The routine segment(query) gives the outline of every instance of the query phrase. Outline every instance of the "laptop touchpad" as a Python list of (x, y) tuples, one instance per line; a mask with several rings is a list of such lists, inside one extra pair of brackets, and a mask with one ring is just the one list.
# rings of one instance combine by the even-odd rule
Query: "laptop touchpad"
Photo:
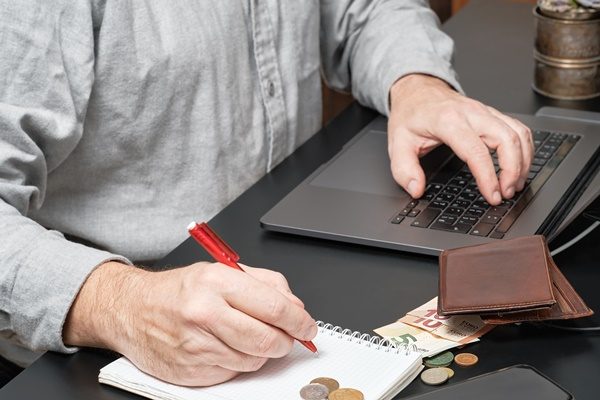
[(345, 149), (311, 181), (311, 185), (346, 190), (390, 196), (400, 196), (405, 193), (392, 177), (387, 149), (387, 133), (373, 130), (368, 132), (350, 146)]
[[(310, 183), (315, 186), (389, 196), (403, 196), (407, 193), (394, 181), (390, 168), (390, 162), (387, 150), (387, 132), (371, 130), (347, 147), (316, 176)], [(426, 174), (428, 179), (452, 153), (446, 146), (441, 146), (420, 160)]]

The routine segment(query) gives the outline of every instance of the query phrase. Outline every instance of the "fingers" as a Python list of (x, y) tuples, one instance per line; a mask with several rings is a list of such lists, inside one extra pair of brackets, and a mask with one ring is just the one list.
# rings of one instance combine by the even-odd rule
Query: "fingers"
[(305, 340), (311, 340), (316, 334), (317, 330), (316, 323), (304, 309), (292, 301), (278, 290), (269, 286), (247, 274), (242, 274), (237, 271), (232, 270), (225, 272), (232, 277), (227, 280), (228, 286), (222, 295), (226, 302), (234, 308), (269, 325), (279, 328), (295, 338)]
[(304, 308), (304, 303), (296, 296), (292, 292), (290, 288), (286, 278), (281, 273), (266, 269), (260, 268), (255, 268), (244, 265), (242, 265), (245, 271), (260, 281), (278, 290), (287, 297), (293, 302), (303, 308)]
[[(390, 156), (392, 174), (397, 183), (403, 187), (413, 198), (418, 198), (422, 196), (425, 188), (425, 175), (419, 161), (419, 148), (411, 144), (411, 140), (402, 141), (397, 137), (394, 139), (390, 139), (390, 148), (389, 152)], [(403, 136), (408, 138), (408, 135)]]
[(521, 165), (521, 173), (516, 187), (518, 192), (519, 191), (523, 190), (528, 174), (534, 154), (534, 149), (533, 138), (530, 129), (518, 120), (503, 114), (491, 107), (488, 108), (492, 114), (503, 121), (515, 131), (519, 138), (522, 156)]
[(453, 131), (448, 131), (444, 139), (456, 154), (460, 158), (467, 164), (475, 179), (480, 192), (489, 203), (496, 205), (502, 201), (502, 196), (500, 192), (500, 186), (492, 159), (488, 148), (476, 132), (475, 128), (468, 124), (464, 123), (455, 127), (460, 128)]
[(490, 148), (496, 149), (500, 168), (499, 181), (503, 197), (508, 198), (512, 198), (517, 190), (517, 185), (521, 177), (522, 169), (522, 162), (523, 158), (519, 136), (514, 130), (501, 120), (492, 116), (480, 119), (482, 124), (478, 129), (482, 134), (483, 139)]
[[(481, 193), (490, 204), (496, 205), (500, 203), (502, 198), (512, 198), (516, 191), (522, 190), (526, 179), (533, 152), (530, 137), (529, 130), (519, 122), (501, 114), (496, 111), (492, 112), (488, 107), (477, 107), (475, 112), (466, 113), (464, 124), (456, 124), (458, 132), (452, 134), (449, 130), (443, 133), (443, 139), (448, 143), (461, 159), (467, 163), (476, 180)], [(497, 176), (488, 148), (496, 150), (500, 169), (499, 177)]]
[(168, 366), (163, 367), (160, 374), (155, 372), (156, 371), (145, 369), (141, 364), (136, 364), (141, 370), (154, 376), (159, 376), (162, 380), (182, 386), (187, 386), (198, 387), (209, 386), (225, 382), (237, 376), (240, 372), (226, 369), (219, 366), (199, 365), (189, 369), (191, 370), (185, 375), (180, 369), (169, 371)]
[(229, 346), (221, 341), (222, 338), (212, 338), (210, 345), (204, 352), (197, 352), (197, 358), (200, 365), (208, 365), (222, 368), (228, 371), (239, 372), (249, 372), (256, 371), (265, 364), (268, 359), (264, 357), (259, 357), (241, 352)]
[[(251, 317), (244, 313), (232, 308), (224, 308), (220, 314), (218, 320), (210, 328), (213, 334), (230, 347), (241, 353), (263, 359), (268, 358), (279, 358), (288, 354), (291, 350), (293, 346), (293, 338), (289, 335), (281, 330)], [(252, 359), (249, 359), (250, 364), (247, 368), (255, 367)]]

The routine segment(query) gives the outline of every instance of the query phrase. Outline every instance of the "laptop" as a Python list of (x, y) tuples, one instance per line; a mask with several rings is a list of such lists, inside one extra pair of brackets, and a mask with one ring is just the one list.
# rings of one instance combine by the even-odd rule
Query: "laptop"
[[(591, 121), (543, 116), (513, 115), (532, 129), (536, 151), (525, 189), (499, 206), (493, 207), (483, 199), (466, 165), (446, 146), (439, 147), (420, 160), (427, 176), (427, 188), (421, 199), (413, 199), (394, 180), (391, 173), (387, 151), (387, 120), (380, 115), (364, 128), (333, 158), (314, 172), (261, 218), (261, 226), (268, 230), (432, 255), (436, 255), (445, 249), (480, 244), (532, 234), (542, 234), (549, 236), (555, 233), (597, 171), (600, 164), (600, 125)], [(496, 155), (492, 154), (495, 164), (499, 170)]]

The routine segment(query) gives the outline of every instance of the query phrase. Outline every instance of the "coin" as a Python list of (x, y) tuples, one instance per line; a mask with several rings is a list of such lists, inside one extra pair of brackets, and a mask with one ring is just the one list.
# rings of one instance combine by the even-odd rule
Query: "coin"
[(300, 391), (300, 395), (303, 400), (326, 400), (329, 393), (329, 391), (325, 385), (317, 383), (313, 383), (303, 386)]
[(451, 370), (453, 369), (447, 367), (443, 367), (443, 368), (448, 374), (448, 378), (452, 378), (453, 377), (455, 373), (454, 374), (454, 370)]
[(446, 382), (449, 378), (448, 372), (443, 369), (445, 368), (431, 368), (423, 371), (420, 376), (423, 382), (428, 385), (440, 385)]
[(454, 360), (458, 365), (464, 367), (468, 367), (474, 365), (478, 362), (478, 358), (476, 355), (469, 353), (460, 353), (458, 354), (457, 354)]
[(334, 391), (329, 394), (328, 400), (364, 400), (364, 394), (358, 390), (350, 388), (341, 388)]
[(439, 367), (445, 367), (449, 366), (452, 362), (454, 358), (454, 354), (448, 351), (433, 357), (428, 358), (424, 360), (424, 364), (428, 367), (432, 368)]
[(330, 393), (338, 389), (339, 388), (339, 384), (335, 379), (327, 377), (319, 377), (310, 381), (310, 383), (316, 383), (321, 384), (327, 387)]

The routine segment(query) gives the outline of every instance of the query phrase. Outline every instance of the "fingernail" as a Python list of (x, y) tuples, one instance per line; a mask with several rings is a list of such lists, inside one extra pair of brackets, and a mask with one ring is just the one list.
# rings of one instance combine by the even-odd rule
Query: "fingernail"
[(515, 191), (514, 187), (510, 186), (512, 187), (507, 188), (506, 193), (508, 198), (512, 198), (514, 195)]
[(502, 197), (499, 191), (495, 191), (492, 196), (492, 200), (496, 203), (498, 204), (499, 203), (502, 201)]
[(312, 324), (304, 330), (303, 338), (314, 338), (314, 336), (316, 336), (317, 331), (317, 327), (316, 323), (314, 323)]
[(411, 196), (415, 197), (415, 195), (418, 189), (418, 182), (414, 179), (410, 181), (408, 185), (408, 191)]

